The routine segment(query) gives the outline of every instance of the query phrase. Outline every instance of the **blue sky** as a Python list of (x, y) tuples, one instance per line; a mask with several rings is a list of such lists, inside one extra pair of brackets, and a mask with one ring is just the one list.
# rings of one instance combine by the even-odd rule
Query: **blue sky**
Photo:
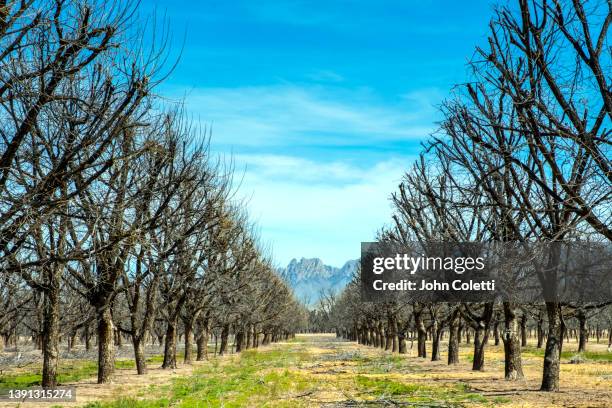
[(184, 98), (188, 113), (204, 125), (212, 126), (212, 150), (233, 159), (241, 182), (238, 195), (247, 199), (251, 216), (259, 225), (262, 239), (272, 247), (276, 263), (286, 265), (292, 257), (319, 257), (329, 264), (340, 267), (346, 260), (359, 257), (360, 241), (372, 240), (377, 229), (389, 221), (391, 209), (388, 198), (419, 151), (419, 143), (435, 130), (438, 117), (436, 107), (455, 83), (465, 82), (468, 75), (466, 63), (477, 44), (485, 44), (488, 23), (493, 7), (489, 1), (377, 1), (359, 2), (337, 1), (320, 2), (298, 1), (221, 1), (145, 0), (140, 4), (144, 15), (154, 9), (158, 16), (165, 14), (174, 35), (173, 44), (177, 50), (185, 38), (181, 61), (160, 90), (162, 94), (176, 100)]

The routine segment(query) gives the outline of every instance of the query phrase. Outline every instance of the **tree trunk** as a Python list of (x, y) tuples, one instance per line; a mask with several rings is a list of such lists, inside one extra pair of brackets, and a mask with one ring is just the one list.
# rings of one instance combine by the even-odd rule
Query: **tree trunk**
[(197, 358), (196, 356), (197, 361), (200, 361), (208, 359), (208, 352), (207, 347), (208, 349), (209, 332), (207, 324), (203, 326), (202, 330), (197, 339)]
[(42, 387), (55, 387), (57, 384), (57, 373), (59, 358), (59, 287), (52, 287), (44, 293), (44, 303), (43, 342), (43, 362)]
[(145, 355), (143, 342), (141, 337), (133, 335), (132, 338), (132, 342), (134, 350), (134, 354), (137, 372), (138, 375), (143, 375), (147, 372)]
[(523, 379), (524, 375), (522, 369), (522, 364), (521, 349), (519, 342), (517, 326), (516, 311), (513, 305), (508, 302), (504, 302), (505, 331), (503, 336), (504, 346), (504, 353), (505, 357), (504, 361), (505, 365), (504, 370), (506, 380), (514, 380)]
[[(252, 340), (252, 330), (250, 326), (247, 326), (246, 339), (245, 345), (245, 349), (247, 349), (251, 348)], [(336, 330), (336, 337), (338, 337), (338, 333)]]
[(472, 370), (475, 371), (484, 371), (485, 351), (488, 340), (494, 304), (488, 301), (484, 306), (483, 314), (481, 320), (477, 322), (474, 335), (474, 358)]
[(85, 347), (88, 352), (91, 348), (91, 340), (90, 327), (88, 322), (84, 327), (84, 333)]
[(479, 327), (475, 329), (474, 336), (474, 345), (473, 362), (472, 371), (484, 371), (484, 352), (486, 344), (483, 340), (483, 338), (486, 334), (484, 328), (479, 325)]
[(244, 331), (241, 330), (236, 333), (235, 341), (236, 345), (236, 353), (237, 353), (241, 352), (243, 348), (244, 337)]
[(72, 351), (74, 346), (76, 345), (77, 330), (73, 330), (67, 338), (67, 347), (68, 351)]
[(175, 318), (167, 322), (167, 326), (165, 338), (164, 353), (164, 357), (162, 365), (164, 369), (172, 368), (172, 369), (177, 367), (176, 356), (176, 340), (177, 332), (176, 334), (177, 319)]
[(185, 334), (184, 332), (185, 337), (184, 342), (185, 349), (184, 350), (184, 364), (192, 364), (192, 343), (193, 321), (191, 318), (184, 321), (184, 326)]
[(219, 354), (221, 356), (225, 354), (227, 350), (228, 341), (229, 333), (229, 324), (225, 324), (222, 328), (221, 335), (221, 340)]
[(387, 325), (385, 340), (385, 351), (387, 351), (391, 350), (392, 344), (392, 331), (390, 327), (388, 326)]
[(559, 391), (559, 381), (560, 359), (562, 336), (560, 305), (556, 302), (546, 302), (546, 310), (548, 318), (548, 334), (545, 351), (543, 373), (543, 377), (541, 387), (541, 391)]
[(120, 349), (122, 346), (122, 337), (121, 333), (119, 329), (115, 328), (114, 336), (115, 338), (115, 342), (116, 346)]
[(520, 322), (521, 338), (521, 347), (526, 347), (527, 345), (527, 328), (526, 330), (527, 322), (527, 316), (525, 311), (523, 311)]
[(378, 330), (378, 328), (376, 324), (374, 324), (373, 328), (372, 326), (373, 340), (373, 347), (379, 348), (380, 337), (380, 334)]
[(423, 358), (427, 358), (426, 349), (426, 343), (427, 333), (422, 317), (422, 312), (417, 312), (419, 313), (414, 313), (415, 324), (417, 331), (417, 356)]
[(537, 346), (535, 346), (539, 349), (542, 348), (544, 339), (543, 320), (543, 315), (544, 314), (540, 313), (537, 324)]
[(499, 345), (500, 341), (499, 330), (499, 326), (500, 320), (499, 322), (499, 317), (498, 315), (494, 324), (493, 335), (494, 333), (494, 345)]
[(438, 361), (441, 359), (440, 352), (440, 339), (442, 331), (438, 326), (438, 322), (437, 319), (433, 319), (432, 330), (432, 356), (431, 361)]
[(389, 322), (389, 326), (390, 328), (392, 345), (391, 350), (394, 353), (398, 351), (397, 332), (397, 321), (396, 317), (393, 313), (390, 317)]
[(577, 314), (577, 318), (579, 322), (579, 339), (578, 352), (586, 352), (586, 345), (588, 338), (587, 323), (587, 319), (585, 313), (580, 309)]
[(460, 339), (459, 324), (459, 312), (457, 308), (453, 313), (450, 320), (449, 325), (449, 332), (448, 355), (448, 364), (459, 364), (459, 343)]
[(406, 354), (407, 352), (406, 337), (406, 331), (402, 329), (402, 330), (399, 331), (398, 336), (398, 352), (401, 354)]
[(114, 327), (112, 319), (111, 309), (107, 307), (100, 312), (98, 312), (98, 378), (97, 380), (98, 384), (108, 383), (112, 380), (112, 376), (114, 371), (114, 360), (115, 356), (114, 349)]

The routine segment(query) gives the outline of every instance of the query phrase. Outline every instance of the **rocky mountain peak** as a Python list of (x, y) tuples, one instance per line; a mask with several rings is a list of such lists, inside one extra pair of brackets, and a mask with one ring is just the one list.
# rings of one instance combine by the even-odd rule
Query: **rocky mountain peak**
[(305, 258), (303, 257), (298, 260), (295, 258), (290, 261), (286, 268), (280, 268), (279, 271), (285, 278), (293, 288), (298, 298), (308, 304), (313, 306), (318, 301), (323, 291), (333, 290), (335, 292), (339, 293), (351, 280), (358, 268), (359, 260), (349, 260), (340, 268), (335, 267), (324, 264), (322, 260), (318, 258)]

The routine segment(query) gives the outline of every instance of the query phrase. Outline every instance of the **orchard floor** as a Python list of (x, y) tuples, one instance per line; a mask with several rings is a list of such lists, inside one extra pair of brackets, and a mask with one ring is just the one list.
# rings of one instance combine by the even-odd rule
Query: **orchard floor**
[[(542, 364), (542, 351), (528, 346), (522, 353), (526, 380), (511, 382), (503, 380), (503, 348), (489, 344), (486, 353), (486, 371), (471, 372), (471, 345), (462, 345), (460, 350), (461, 364), (451, 367), (445, 365), (446, 354), (442, 354), (442, 361), (434, 362), (416, 357), (412, 354), (400, 355), (336, 339), (333, 334), (306, 334), (297, 336), (294, 340), (219, 358), (172, 370), (160, 370), (156, 362), (145, 376), (136, 376), (131, 368), (117, 369), (114, 384), (97, 385), (93, 378), (72, 382), (77, 388), (77, 402), (58, 406), (85, 406), (89, 408), (132, 407), (347, 407), (365, 406), (370, 407), (402, 406), (429, 407), (495, 406), (514, 407), (612, 407), (612, 353), (608, 353), (604, 344), (589, 343), (586, 363), (572, 364), (568, 361), (577, 345), (572, 342), (566, 344), (561, 366), (561, 392), (551, 393), (539, 392)], [(59, 405), (26, 403), (20, 404), (0, 402), (0, 406), (15, 407), (50, 407)]]

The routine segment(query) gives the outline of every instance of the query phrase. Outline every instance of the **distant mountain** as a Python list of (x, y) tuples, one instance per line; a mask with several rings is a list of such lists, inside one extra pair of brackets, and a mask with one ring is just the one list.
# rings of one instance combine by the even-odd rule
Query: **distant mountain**
[(293, 288), (298, 299), (305, 302), (311, 306), (317, 303), (323, 290), (327, 291), (330, 289), (338, 293), (350, 282), (359, 264), (359, 260), (352, 260), (348, 261), (340, 268), (330, 266), (323, 263), (321, 259), (315, 258), (301, 258), (299, 261), (293, 258), (286, 268), (280, 268), (279, 272)]

